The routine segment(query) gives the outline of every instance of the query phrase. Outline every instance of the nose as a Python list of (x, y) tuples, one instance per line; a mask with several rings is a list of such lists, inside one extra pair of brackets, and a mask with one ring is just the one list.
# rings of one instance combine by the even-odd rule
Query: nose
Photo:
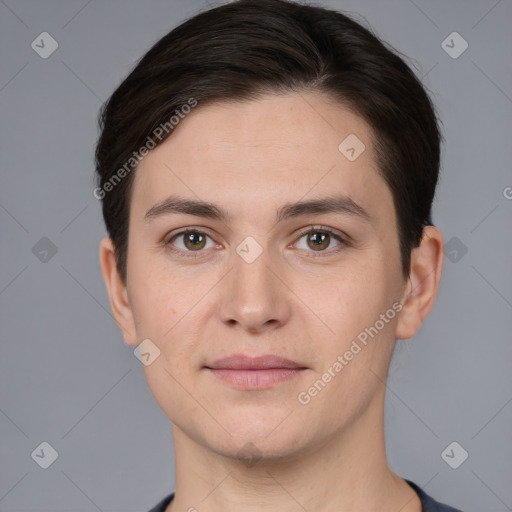
[(237, 253), (233, 256), (233, 267), (221, 284), (218, 312), (223, 322), (229, 326), (238, 328), (252, 333), (263, 332), (280, 327), (287, 323), (290, 318), (292, 293), (286, 285), (286, 277), (283, 271), (283, 266), (272, 262), (267, 250), (263, 249), (262, 253), (253, 260)]

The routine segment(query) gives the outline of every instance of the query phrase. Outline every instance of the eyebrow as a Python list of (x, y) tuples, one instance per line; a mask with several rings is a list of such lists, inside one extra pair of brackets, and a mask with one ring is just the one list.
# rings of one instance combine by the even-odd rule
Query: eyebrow
[[(345, 195), (338, 195), (291, 203), (287, 203), (276, 211), (276, 223), (288, 219), (308, 215), (318, 215), (332, 213), (347, 215), (357, 217), (366, 222), (370, 222), (372, 218), (364, 208)], [(186, 214), (226, 222), (231, 219), (231, 215), (220, 207), (210, 202), (188, 199), (175, 196), (170, 196), (149, 209), (144, 216), (145, 221), (149, 221), (157, 217), (174, 214)]]

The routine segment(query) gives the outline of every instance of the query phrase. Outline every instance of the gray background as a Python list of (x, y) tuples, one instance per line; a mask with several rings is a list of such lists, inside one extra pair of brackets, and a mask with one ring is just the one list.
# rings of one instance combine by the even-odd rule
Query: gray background
[[(0, 49), (1, 181), (0, 192), (1, 258), (0, 281), (0, 511), (146, 511), (175, 487), (170, 422), (154, 401), (132, 348), (125, 345), (111, 315), (98, 260), (98, 243), (105, 233), (99, 203), (93, 196), (93, 153), (97, 135), (96, 119), (99, 107), (150, 46), (183, 19), (209, 7), (201, 0), (101, 1), (52, 1), (6, 0), (0, 2)], [(442, 175), (433, 217), (449, 242), (439, 295), (433, 310), (415, 339), (399, 342), (391, 368), (386, 405), (386, 436), (390, 465), (396, 472), (424, 487), (432, 496), (470, 512), (512, 511), (512, 403), (511, 355), (512, 275), (510, 263), (512, 248), (512, 188), (511, 158), (512, 108), (512, 4), (510, 0), (466, 1), (375, 0), (357, 1), (332, 0), (321, 4), (350, 12), (406, 56), (431, 93), (444, 124)], [(455, 440), (470, 454), (468, 460), (453, 470), (440, 455)], [(30, 45), (42, 31), (48, 31), (60, 46), (45, 60)], [(60, 454), (48, 469), (42, 469), (30, 455), (45, 440)], [(450, 57), (440, 44), (455, 30), (470, 44), (459, 58)], [(42, 255), (40, 238), (47, 237), (57, 248), (56, 254)], [(449, 44), (460, 50), (460, 40)]]

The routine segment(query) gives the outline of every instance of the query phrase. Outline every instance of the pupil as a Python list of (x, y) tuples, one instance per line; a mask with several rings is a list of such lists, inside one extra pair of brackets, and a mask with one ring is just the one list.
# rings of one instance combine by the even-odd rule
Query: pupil
[(322, 246), (323, 243), (324, 245), (325, 240), (329, 235), (325, 233), (319, 235), (318, 233), (314, 233), (312, 236), (314, 245), (316, 247)]
[(190, 234), (189, 236), (189, 240), (190, 240), (192, 241), (195, 236), (198, 236), (195, 234)]
[(188, 240), (193, 246), (197, 246), (201, 244), (201, 242), (200, 240), (196, 240), (194, 243), (194, 238), (196, 237), (200, 238), (203, 236), (198, 233), (193, 232), (195, 233), (189, 233), (188, 236)]

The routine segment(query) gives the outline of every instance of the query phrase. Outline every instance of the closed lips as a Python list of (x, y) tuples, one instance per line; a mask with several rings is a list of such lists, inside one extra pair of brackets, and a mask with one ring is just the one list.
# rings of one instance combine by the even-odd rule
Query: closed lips
[(206, 368), (213, 369), (236, 370), (257, 370), (280, 369), (305, 369), (306, 367), (294, 361), (274, 355), (269, 355), (254, 357), (238, 354), (228, 357), (219, 359), (206, 366)]

